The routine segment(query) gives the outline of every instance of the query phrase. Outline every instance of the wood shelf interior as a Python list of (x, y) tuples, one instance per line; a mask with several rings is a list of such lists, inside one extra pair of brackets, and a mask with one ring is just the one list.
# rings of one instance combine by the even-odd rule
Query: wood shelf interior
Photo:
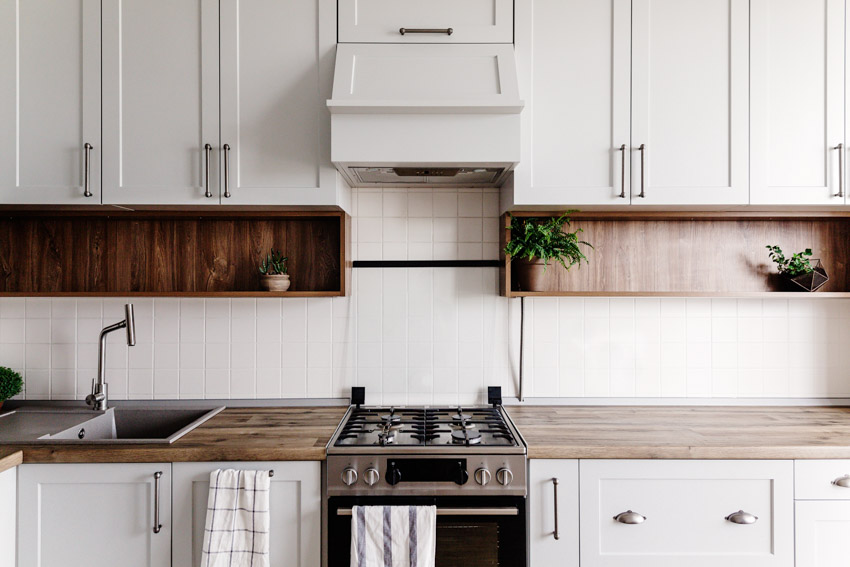
[[(500, 294), (511, 297), (584, 296), (682, 297), (804, 297), (836, 298), (850, 297), (850, 217), (832, 215), (819, 218), (726, 216), (717, 214), (694, 217), (687, 214), (629, 216), (583, 213), (573, 216), (571, 227), (583, 229), (582, 238), (595, 247), (587, 252), (589, 263), (566, 271), (559, 264), (550, 264), (545, 276), (545, 292), (524, 292), (519, 290), (508, 258), (502, 254)], [(811, 247), (814, 253), (813, 258), (820, 258), (831, 280), (816, 293), (796, 292), (777, 274), (765, 248), (767, 244), (780, 246), (787, 255)], [(502, 216), (502, 249), (510, 236), (510, 217)], [(517, 216), (547, 216), (540, 213), (521, 213)]]
[[(265, 214), (169, 214), (52, 215), (22, 214), (0, 218), (0, 295), (88, 296), (295, 297), (345, 295), (348, 263), (346, 258), (349, 218), (341, 212), (311, 214), (286, 212)], [(258, 264), (272, 246), (287, 255), (291, 284), (290, 292), (278, 293), (260, 291)]]

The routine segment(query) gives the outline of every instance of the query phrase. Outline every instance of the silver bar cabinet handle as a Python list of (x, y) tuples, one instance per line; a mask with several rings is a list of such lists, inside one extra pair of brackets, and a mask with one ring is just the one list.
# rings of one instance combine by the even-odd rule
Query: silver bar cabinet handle
[(204, 184), (205, 188), (205, 197), (210, 198), (213, 196), (210, 190), (210, 155), (212, 150), (212, 146), (208, 143), (204, 145), (205, 163), (205, 180)]
[(638, 197), (645, 198), (645, 144), (641, 144), (638, 148), (640, 152), (640, 192)]
[(839, 197), (844, 197), (844, 147), (843, 143), (839, 143), (834, 149), (839, 152), (839, 160), (838, 164), (839, 168), (839, 188), (838, 193), (834, 196)]
[(626, 510), (628, 511), (616, 515), (613, 519), (620, 523), (634, 525), (643, 523), (647, 518), (644, 516), (630, 510)]
[(403, 36), (407, 34), (445, 34), (449, 36), (453, 34), (453, 28), (438, 29), (430, 28), (405, 28), (403, 27), (399, 29), (399, 33)]
[(94, 196), (90, 190), (90, 151), (94, 148), (90, 143), (86, 142), (84, 145), (84, 197), (88, 198)]
[(230, 148), (229, 144), (224, 144), (223, 148), (224, 156), (224, 197), (228, 198), (232, 197), (229, 191), (229, 156)]
[(844, 476), (837, 478), (831, 482), (831, 484), (839, 487), (846, 488), (850, 488), (850, 475), (844, 475)]
[(559, 525), (558, 502), (558, 492), (559, 478), (552, 478), (553, 485), (554, 499), (554, 529), (553, 536), (556, 541), (560, 539)]
[(739, 511), (729, 515), (724, 519), (732, 523), (740, 525), (747, 525), (756, 523), (758, 517), (746, 512), (739, 510)]
[(163, 474), (160, 470), (154, 473), (154, 520), (153, 533), (156, 534), (160, 533), (162, 526), (160, 523), (160, 480)]
[(621, 153), (621, 160), (622, 158), (621, 167), (621, 192), (619, 196), (621, 198), (626, 198), (625, 189), (625, 177), (626, 155), (626, 145), (622, 144), (619, 149)]

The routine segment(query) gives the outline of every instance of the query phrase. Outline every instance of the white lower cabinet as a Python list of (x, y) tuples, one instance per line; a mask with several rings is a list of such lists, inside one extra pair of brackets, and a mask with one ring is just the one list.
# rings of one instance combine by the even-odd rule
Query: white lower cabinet
[(850, 559), (850, 502), (846, 501), (797, 501), (796, 506), (796, 567), (845, 567)]
[(581, 567), (716, 567), (789, 567), (794, 564), (793, 461), (700, 461), (593, 460), (580, 462)]
[(578, 460), (531, 460), (529, 466), (529, 542), (530, 566), (575, 567), (579, 566), (579, 537)]
[(321, 466), (319, 462), (203, 462), (199, 463), (174, 463), (173, 468), (174, 519), (173, 544), (173, 566), (199, 566), (207, 506), (210, 473), (219, 468), (227, 468), (257, 470), (274, 470), (274, 475), (271, 479), (270, 502), (270, 567), (314, 567), (320, 565), (321, 535)]
[[(160, 567), (171, 564), (171, 463), (148, 464), (39, 464), (21, 465), (18, 470), (18, 566), (23, 567)], [(157, 503), (160, 528), (156, 534), (154, 528)]]
[(16, 527), (17, 469), (14, 467), (0, 473), (0, 567), (14, 567), (16, 559)]

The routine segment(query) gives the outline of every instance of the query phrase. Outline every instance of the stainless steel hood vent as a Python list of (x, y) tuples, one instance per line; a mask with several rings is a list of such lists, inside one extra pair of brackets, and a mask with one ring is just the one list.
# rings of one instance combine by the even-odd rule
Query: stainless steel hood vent
[(338, 44), (333, 95), (327, 104), (331, 113), (331, 159), (352, 187), (388, 186), (445, 187), (499, 187), (520, 160), (520, 114), (524, 103), (519, 99), (514, 51), (511, 44), (429, 44)]

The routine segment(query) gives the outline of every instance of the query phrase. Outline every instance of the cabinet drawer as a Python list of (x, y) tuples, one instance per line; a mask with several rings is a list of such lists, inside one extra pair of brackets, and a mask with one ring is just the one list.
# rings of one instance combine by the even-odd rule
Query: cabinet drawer
[[(338, 39), (341, 43), (513, 43), (513, 0), (465, 0), (461, 2), (454, 0), (339, 0)], [(411, 30), (452, 30), (451, 34), (437, 31), (430, 33), (400, 33), (401, 28)]]
[[(692, 567), (725, 566), (789, 566), (793, 564), (793, 465), (791, 461), (616, 461), (581, 461), (580, 468), (581, 563), (583, 567), (635, 566), (670, 567), (688, 565)], [(740, 509), (759, 518), (750, 525), (736, 524), (726, 518)], [(631, 510), (646, 518), (641, 523), (629, 524), (618, 521), (615, 517)]]
[(850, 500), (850, 487), (846, 488), (832, 483), (846, 475), (850, 475), (850, 460), (800, 460), (795, 462), (795, 498), (803, 500)]

